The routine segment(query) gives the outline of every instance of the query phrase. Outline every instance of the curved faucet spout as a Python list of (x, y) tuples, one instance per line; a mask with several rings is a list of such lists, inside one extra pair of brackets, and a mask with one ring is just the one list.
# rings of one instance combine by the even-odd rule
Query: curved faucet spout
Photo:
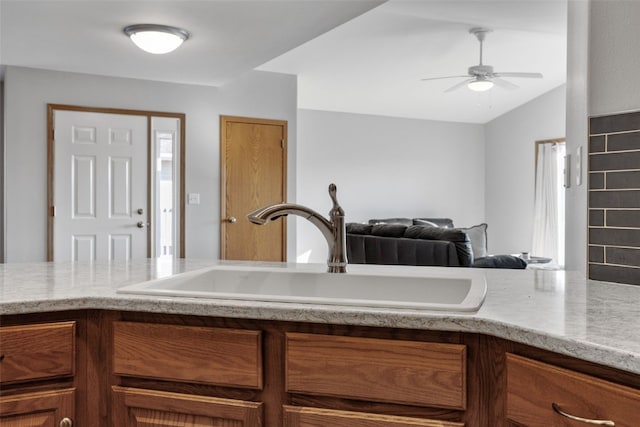
[(263, 225), (268, 222), (290, 214), (305, 218), (318, 227), (329, 244), (332, 244), (334, 238), (332, 228), (332, 224), (319, 213), (311, 209), (301, 205), (286, 203), (270, 205), (256, 210), (247, 215), (247, 219), (251, 222), (258, 225)]
[(345, 273), (347, 264), (346, 251), (346, 234), (344, 218), (345, 218), (344, 212), (337, 202), (336, 195), (336, 187), (334, 183), (329, 186), (329, 192), (333, 202), (333, 207), (329, 213), (330, 219), (328, 220), (317, 212), (307, 207), (301, 205), (286, 203), (282, 203), (265, 206), (252, 212), (247, 215), (248, 220), (253, 223), (259, 225), (263, 225), (268, 222), (287, 215), (295, 215), (306, 219), (316, 226), (322, 233), (326, 240), (329, 248), (328, 268), (328, 272), (333, 273)]

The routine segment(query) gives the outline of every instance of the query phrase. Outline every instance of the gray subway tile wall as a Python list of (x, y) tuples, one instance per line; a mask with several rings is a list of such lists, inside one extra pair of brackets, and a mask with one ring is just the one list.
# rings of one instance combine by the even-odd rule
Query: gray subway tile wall
[(589, 157), (589, 203), (588, 259), (590, 279), (640, 285), (640, 112), (626, 113), (590, 118)]

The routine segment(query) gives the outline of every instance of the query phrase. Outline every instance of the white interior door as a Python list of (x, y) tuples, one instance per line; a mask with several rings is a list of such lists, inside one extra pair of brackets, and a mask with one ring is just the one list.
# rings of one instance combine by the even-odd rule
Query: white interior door
[(54, 187), (53, 252), (55, 261), (125, 260), (148, 257), (148, 221), (147, 124), (148, 118), (142, 116), (60, 110), (54, 110)]

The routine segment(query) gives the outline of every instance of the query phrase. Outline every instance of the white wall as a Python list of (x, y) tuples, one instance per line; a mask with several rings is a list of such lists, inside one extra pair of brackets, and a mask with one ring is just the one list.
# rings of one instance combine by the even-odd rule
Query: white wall
[[(4, 193), (5, 193), (4, 186), (4, 150), (4, 81), (0, 81), (0, 263), (5, 261), (5, 246), (4, 229), (5, 229), (4, 222), (5, 212)], [(1, 71), (0, 69), (0, 74), (5, 74)]]
[[(259, 72), (248, 73), (235, 82), (221, 89), (210, 87), (175, 84), (40, 70), (7, 66), (5, 81), (6, 162), (5, 166), (6, 188), (6, 258), (7, 262), (41, 261), (46, 259), (46, 104), (51, 103), (186, 113), (186, 191), (200, 193), (201, 205), (186, 205), (186, 256), (194, 258), (219, 258), (219, 115), (236, 115), (283, 119), (290, 123), (289, 146), (295, 154), (296, 136), (296, 76)], [(291, 181), (295, 183), (295, 155), (289, 159)], [(295, 247), (295, 232), (289, 235), (290, 246)]]
[(486, 146), (485, 157), (486, 167), (485, 194), (486, 218), (488, 225), (488, 239), (489, 253), (498, 254), (518, 253), (531, 250), (532, 241), (533, 208), (535, 181), (535, 141), (560, 138), (565, 137), (565, 121), (566, 87), (563, 85), (493, 120), (485, 125), (485, 136)]
[[(345, 210), (348, 222), (361, 222), (371, 218), (398, 217), (451, 217), (458, 226), (470, 226), (485, 221), (484, 164), (484, 138), (483, 125), (443, 122), (307, 110), (298, 110), (298, 170), (297, 201), (326, 215), (332, 206), (327, 191), (329, 183), (334, 182), (338, 187), (338, 199)], [(325, 262), (327, 257), (327, 246), (320, 232), (304, 220), (298, 220), (298, 255), (306, 255), (310, 251), (309, 262)]]
[(640, 28), (638, 21), (640, 14), (640, 2), (631, 0), (608, 1), (604, 0), (591, 0), (591, 7), (589, 33), (589, 71), (588, 75), (589, 89), (589, 115), (601, 115), (636, 110), (640, 109), (640, 80), (637, 75), (640, 68)]

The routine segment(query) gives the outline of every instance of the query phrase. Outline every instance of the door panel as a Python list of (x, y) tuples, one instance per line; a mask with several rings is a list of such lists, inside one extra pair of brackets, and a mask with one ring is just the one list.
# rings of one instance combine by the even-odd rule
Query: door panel
[[(282, 218), (262, 226), (258, 226), (249, 222), (246, 217), (247, 213), (266, 205), (286, 201), (286, 141), (287, 129), (286, 122), (282, 121), (228, 117), (221, 117), (221, 162), (222, 180), (221, 203), (222, 208), (221, 243), (221, 259), (268, 261), (286, 261), (286, 221)], [(228, 221), (235, 217), (235, 222)]]
[(190, 427), (258, 427), (262, 426), (262, 407), (261, 403), (188, 394), (112, 386), (113, 404), (113, 425), (117, 426), (144, 427), (173, 427), (177, 426)]
[(124, 260), (147, 257), (147, 217), (136, 212), (141, 207), (145, 212), (148, 205), (147, 140), (147, 117), (143, 116), (80, 111), (54, 110), (54, 196), (55, 215), (53, 219), (53, 244), (55, 261), (74, 260), (82, 261), (99, 260)]

